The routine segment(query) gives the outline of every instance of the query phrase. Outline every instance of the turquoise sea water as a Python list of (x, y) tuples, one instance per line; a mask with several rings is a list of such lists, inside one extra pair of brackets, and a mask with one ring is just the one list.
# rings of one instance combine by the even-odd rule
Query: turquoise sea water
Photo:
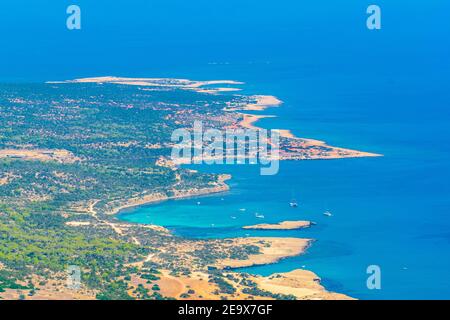
[[(283, 272), (303, 267), (314, 271), (322, 277), (327, 288), (365, 299), (448, 298), (450, 294), (450, 282), (446, 273), (450, 265), (450, 222), (449, 153), (450, 131), (448, 124), (449, 93), (427, 86), (432, 75), (411, 75), (400, 80), (396, 77), (382, 74), (373, 79), (356, 70), (354, 74), (305, 77), (302, 71), (292, 68), (275, 72), (271, 66), (265, 68), (277, 77), (276, 86), (271, 87), (270, 80), (253, 82), (261, 85), (261, 92), (275, 94), (285, 101), (284, 107), (266, 110), (265, 114), (276, 114), (278, 118), (261, 120), (260, 125), (272, 128), (290, 128), (296, 135), (326, 140), (331, 144), (384, 154), (383, 158), (349, 159), (324, 161), (282, 162), (278, 176), (260, 177), (258, 168), (225, 166), (197, 168), (204, 171), (232, 173), (234, 178), (231, 182), (232, 191), (226, 195), (168, 202), (123, 213), (120, 217), (128, 221), (160, 224), (171, 228), (178, 234), (189, 237), (281, 236), (306, 237), (317, 240), (305, 256), (287, 259), (277, 264), (246, 269), (242, 271), (266, 275), (276, 272)], [(303, 219), (317, 222), (317, 226), (303, 231), (251, 232), (240, 230), (241, 226), (263, 222), (254, 216), (256, 212), (265, 215), (264, 222)], [(366, 286), (366, 267), (375, 264), (382, 268), (382, 291), (369, 291)], [(293, 194), (303, 203), (299, 209), (291, 209), (288, 204)], [(321, 214), (328, 209), (335, 215), (329, 219)]]
[[(273, 265), (250, 268), (244, 271), (262, 274), (288, 271), (304, 266), (322, 277), (327, 288), (365, 299), (418, 298), (450, 298), (450, 189), (449, 150), (450, 136), (450, 5), (447, 0), (423, 1), (374, 1), (382, 7), (382, 31), (371, 32), (365, 27), (366, 7), (373, 2), (344, 0), (287, 1), (248, 0), (207, 1), (155, 0), (79, 1), (83, 14), (83, 28), (78, 33), (65, 30), (65, 8), (74, 1), (38, 1), (14, 1), (2, 3), (2, 12), (8, 12), (0, 20), (0, 34), (7, 45), (0, 52), (0, 80), (7, 82), (30, 82), (104, 75), (214, 79), (222, 78), (246, 81), (245, 93), (274, 94), (285, 102), (283, 107), (264, 111), (279, 117), (260, 121), (263, 127), (290, 129), (299, 136), (324, 140), (333, 145), (385, 154), (383, 158), (318, 161), (284, 162), (277, 176), (261, 177), (257, 168), (239, 167), (201, 167), (200, 170), (233, 173), (232, 191), (226, 195), (168, 202), (123, 213), (120, 218), (128, 221), (161, 224), (186, 237), (228, 237), (252, 235), (309, 237), (317, 240), (306, 255), (285, 260)], [(240, 226), (261, 222), (254, 213), (264, 214), (266, 222), (301, 219), (314, 220), (318, 225), (309, 230), (278, 232), (241, 231)], [(382, 272), (382, 291), (369, 291), (366, 287), (366, 267), (373, 264), (380, 265)], [(293, 192), (302, 204), (298, 209), (291, 209), (288, 204)], [(325, 209), (333, 210), (334, 216), (330, 218), (321, 215)]]

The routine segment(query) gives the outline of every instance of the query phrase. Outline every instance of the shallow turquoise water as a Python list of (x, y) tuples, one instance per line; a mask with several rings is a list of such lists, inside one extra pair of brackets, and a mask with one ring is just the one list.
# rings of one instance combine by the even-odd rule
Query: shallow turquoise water
[[(285, 260), (273, 265), (248, 268), (243, 271), (265, 275), (305, 267), (317, 273), (323, 280), (327, 288), (364, 299), (439, 299), (450, 298), (450, 280), (446, 272), (450, 267), (450, 172), (448, 165), (450, 158), (450, 87), (450, 74), (447, 63), (441, 59), (437, 44), (427, 49), (427, 65), (421, 64), (422, 58), (413, 51), (414, 43), (410, 42), (380, 50), (385, 54), (397, 50), (410, 56), (390, 60), (376, 59), (366, 66), (363, 58), (352, 61), (314, 49), (316, 56), (312, 61), (289, 61), (264, 65), (221, 67), (221, 71), (247, 82), (245, 93), (275, 94), (285, 102), (284, 106), (264, 111), (279, 117), (259, 121), (266, 128), (288, 128), (299, 136), (324, 140), (333, 145), (384, 154), (384, 158), (350, 159), (321, 161), (283, 162), (277, 176), (261, 177), (257, 168), (239, 167), (201, 167), (200, 170), (233, 173), (232, 190), (228, 195), (169, 202), (136, 210), (132, 213), (121, 215), (122, 219), (138, 222), (151, 222), (170, 227), (178, 234), (189, 237), (231, 237), (253, 235), (309, 237), (317, 240), (306, 255)], [(264, 222), (303, 219), (315, 221), (317, 225), (309, 230), (282, 232), (251, 232), (239, 230), (242, 225), (261, 223), (255, 216), (256, 211), (265, 216)], [(382, 290), (371, 291), (366, 288), (366, 268), (370, 265), (380, 265), (382, 272)], [(297, 210), (291, 209), (288, 204), (293, 194), (303, 203)], [(341, 54), (354, 54), (358, 47), (335, 49)], [(335, 215), (328, 219), (322, 213), (328, 208)]]
[[(157, 223), (172, 228), (176, 233), (190, 237), (229, 237), (255, 235), (311, 237), (317, 240), (306, 255), (284, 260), (277, 264), (243, 269), (249, 272), (263, 274), (288, 271), (304, 266), (322, 277), (327, 288), (365, 299), (450, 299), (450, 280), (446, 271), (450, 269), (450, 172), (448, 165), (450, 158), (450, 64), (448, 57), (450, 52), (448, 20), (438, 18), (443, 11), (411, 1), (409, 8), (389, 7), (389, 14), (396, 17), (381, 33), (375, 34), (349, 26), (355, 22), (355, 8), (345, 5), (349, 11), (338, 17), (341, 22), (332, 32), (318, 23), (308, 22), (315, 32), (309, 35), (300, 27), (296, 30), (302, 41), (292, 42), (282, 40), (282, 50), (268, 54), (270, 62), (240, 63), (196, 69), (196, 73), (204, 77), (212, 72), (223, 77), (246, 81), (245, 93), (274, 94), (285, 102), (284, 106), (264, 111), (279, 117), (261, 120), (260, 125), (269, 128), (291, 129), (298, 136), (324, 140), (333, 145), (384, 154), (384, 158), (320, 161), (284, 162), (277, 176), (260, 177), (257, 168), (239, 167), (202, 167), (201, 170), (233, 173), (232, 190), (228, 195), (203, 198), (199, 207), (196, 199), (169, 202), (136, 210), (120, 217), (129, 221)], [(299, 219), (313, 220), (319, 224), (309, 230), (282, 232), (251, 232), (239, 230), (240, 226), (262, 222), (255, 217), (255, 212), (263, 214), (266, 222)], [(369, 291), (366, 286), (366, 268), (370, 265), (380, 265), (382, 272), (382, 290)], [(292, 191), (302, 204), (296, 211), (287, 205), (292, 197)], [(322, 214), (327, 208), (335, 215), (329, 219)], [(299, 24), (306, 28), (305, 19)], [(417, 23), (409, 24), (411, 18)], [(290, 29), (286, 34), (293, 36)]]
[[(229, 66), (247, 82), (246, 92), (273, 94), (285, 101), (283, 107), (264, 111), (279, 117), (261, 120), (260, 125), (269, 128), (288, 128), (299, 136), (320, 139), (335, 145), (384, 154), (383, 158), (350, 159), (322, 161), (282, 162), (278, 176), (260, 177), (258, 168), (240, 167), (200, 167), (202, 171), (233, 173), (232, 190), (228, 195), (169, 202), (136, 210), (122, 215), (122, 219), (137, 222), (150, 222), (170, 227), (178, 234), (189, 237), (230, 237), (254, 235), (307, 237), (318, 240), (306, 255), (285, 260), (273, 265), (248, 268), (243, 271), (265, 275), (305, 267), (317, 273), (323, 280), (327, 288), (364, 299), (437, 299), (450, 298), (450, 280), (446, 273), (450, 266), (450, 172), (448, 165), (450, 158), (449, 91), (450, 75), (443, 70), (410, 70), (402, 63), (386, 66), (378, 64), (369, 68), (373, 73), (377, 69), (374, 77), (367, 77), (367, 69), (355, 64), (346, 63), (346, 74), (331, 70), (306, 75), (310, 67), (286, 63), (236, 70)], [(251, 232), (239, 230), (242, 225), (261, 223), (261, 219), (254, 217), (256, 212), (265, 216), (264, 222), (303, 219), (315, 221), (317, 225), (309, 230), (282, 232)], [(371, 291), (366, 288), (366, 268), (370, 265), (380, 265), (382, 272), (382, 290)], [(288, 204), (294, 194), (302, 204), (299, 209), (291, 209)], [(328, 208), (335, 215), (330, 219), (322, 214)], [(332, 65), (339, 70), (344, 67), (338, 61)]]
[[(327, 288), (347, 293), (359, 298), (440, 298), (448, 296), (448, 283), (446, 275), (450, 262), (446, 254), (449, 244), (449, 224), (446, 213), (450, 204), (448, 198), (439, 193), (418, 199), (412, 193), (414, 186), (401, 190), (392, 178), (392, 172), (384, 172), (380, 169), (388, 159), (357, 159), (351, 160), (295, 162), (284, 163), (279, 175), (272, 177), (260, 177), (255, 170), (251, 172), (246, 168), (221, 168), (226, 172), (232, 173), (235, 177), (232, 181), (232, 190), (229, 194), (168, 202), (123, 213), (120, 218), (132, 222), (161, 224), (172, 229), (178, 234), (188, 237), (208, 238), (246, 236), (304, 237), (318, 239), (306, 255), (284, 260), (278, 264), (244, 269), (243, 271), (267, 275), (276, 272), (283, 272), (303, 267), (315, 271), (322, 277)], [(265, 216), (264, 222), (301, 219), (315, 221), (317, 225), (308, 230), (290, 231), (256, 231), (240, 230), (241, 226), (259, 223), (263, 220), (255, 218), (255, 211)], [(372, 264), (381, 265), (383, 274), (383, 290), (374, 292), (367, 290), (365, 269)], [(288, 206), (293, 188), (301, 201), (301, 206), (295, 210)], [(327, 217), (322, 214), (327, 207), (333, 211), (334, 217)]]

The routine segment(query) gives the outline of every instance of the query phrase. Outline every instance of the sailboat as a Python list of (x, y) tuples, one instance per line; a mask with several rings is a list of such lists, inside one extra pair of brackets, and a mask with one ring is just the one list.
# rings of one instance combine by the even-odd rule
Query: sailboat
[(297, 208), (299, 206), (297, 201), (296, 201), (294, 197), (294, 193), (292, 190), (292, 199), (294, 200), (291, 200), (290, 204), (289, 204), (291, 208)]
[(255, 217), (259, 219), (263, 219), (266, 217), (264, 215), (257, 213), (255, 213)]

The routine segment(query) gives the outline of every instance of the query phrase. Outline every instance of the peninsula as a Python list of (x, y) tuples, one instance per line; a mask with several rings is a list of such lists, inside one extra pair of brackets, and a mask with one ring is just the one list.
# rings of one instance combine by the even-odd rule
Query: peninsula
[[(122, 210), (150, 203), (229, 191), (229, 175), (199, 172), (176, 165), (170, 158), (173, 143), (170, 138), (173, 131), (182, 128), (192, 128), (193, 119), (203, 121), (206, 127), (219, 129), (252, 127), (259, 116), (240, 113), (246, 110), (256, 112), (283, 104), (278, 98), (263, 95), (249, 96), (238, 93), (242, 82), (228, 80), (198, 81), (183, 79), (98, 77), (33, 85), (2, 86), (6, 94), (0, 96), (0, 234), (5, 235), (0, 238), (0, 299), (168, 299), (339, 299), (348, 297), (328, 292), (320, 285), (318, 276), (304, 270), (264, 277), (252, 276), (233, 269), (248, 266), (275, 263), (282, 259), (303, 254), (312, 243), (311, 239), (273, 238), (190, 239), (176, 236), (162, 226), (133, 224), (119, 221), (115, 215)], [(283, 130), (281, 159), (292, 160), (379, 156), (374, 154), (329, 146), (323, 142), (299, 138)], [(250, 226), (245, 229), (284, 230), (308, 227), (309, 221), (287, 221), (279, 224)], [(79, 266), (81, 274), (81, 288), (77, 292), (68, 288), (65, 284), (68, 266)]]

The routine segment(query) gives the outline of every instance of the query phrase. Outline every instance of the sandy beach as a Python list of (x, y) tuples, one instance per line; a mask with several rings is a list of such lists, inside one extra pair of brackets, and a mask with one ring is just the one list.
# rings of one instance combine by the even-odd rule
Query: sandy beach
[(309, 239), (291, 238), (238, 238), (233, 240), (235, 246), (251, 245), (259, 246), (261, 253), (259, 254), (251, 255), (246, 259), (241, 260), (235, 259), (225, 259), (218, 262), (216, 266), (223, 268), (229, 267), (232, 268), (237, 268), (268, 264), (274, 263), (282, 259), (289, 257), (297, 256), (305, 252), (313, 240)]
[[(220, 87), (202, 88), (206, 86), (231, 85), (241, 85), (245, 83), (232, 80), (220, 80), (198, 81), (186, 79), (158, 78), (131, 78), (108, 76), (103, 77), (84, 78), (62, 81), (49, 81), (48, 84), (69, 83), (95, 83), (102, 84), (109, 83), (122, 85), (126, 85), (148, 87), (161, 87), (176, 88), (186, 90), (190, 90), (201, 93), (212, 94), (216, 94), (222, 92), (227, 92), (240, 91), (240, 88), (230, 87)], [(274, 99), (261, 98), (264, 103), (273, 103)]]
[(310, 221), (285, 221), (277, 224), (259, 224), (251, 226), (244, 226), (243, 229), (250, 230), (294, 230), (308, 228), (312, 225)]
[(257, 111), (262, 111), (270, 107), (273, 107), (280, 106), (283, 102), (276, 97), (275, 96), (265, 95), (257, 95), (249, 97), (255, 99), (255, 101), (257, 102), (248, 104), (242, 108), (242, 110)]
[(326, 291), (320, 282), (321, 280), (316, 274), (310, 271), (301, 269), (297, 269), (287, 273), (274, 274), (267, 277), (256, 276), (251, 279), (257, 284), (260, 289), (279, 294), (294, 295), (299, 300), (355, 300), (343, 294), (340, 294)]
[[(273, 274), (268, 277), (244, 274), (237, 272), (224, 273), (228, 283), (234, 287), (236, 292), (229, 295), (219, 294), (233, 300), (263, 299), (267, 298), (250, 295), (245, 289), (244, 280), (249, 280), (256, 284), (258, 289), (276, 294), (290, 295), (299, 300), (342, 300), (353, 299), (345, 295), (326, 291), (320, 283), (320, 279), (317, 275), (310, 271), (300, 269), (287, 273)], [(307, 239), (287, 238), (236, 238), (238, 239), (227, 239), (234, 242), (230, 245), (257, 245), (261, 250), (261, 254), (251, 255), (245, 260), (226, 259), (218, 262), (216, 266), (220, 268), (236, 268), (257, 265), (275, 263), (281, 259), (297, 255), (303, 254), (312, 240)], [(172, 276), (168, 270), (161, 272), (160, 277), (157, 283), (161, 289), (161, 293), (169, 297), (183, 300), (187, 299), (200, 300), (204, 299), (209, 300), (219, 298), (217, 285), (210, 281), (210, 274), (203, 271), (197, 271), (188, 276)], [(136, 285), (140, 284), (145, 286), (145, 282), (136, 277), (132, 282)], [(192, 294), (186, 295), (187, 291)]]

